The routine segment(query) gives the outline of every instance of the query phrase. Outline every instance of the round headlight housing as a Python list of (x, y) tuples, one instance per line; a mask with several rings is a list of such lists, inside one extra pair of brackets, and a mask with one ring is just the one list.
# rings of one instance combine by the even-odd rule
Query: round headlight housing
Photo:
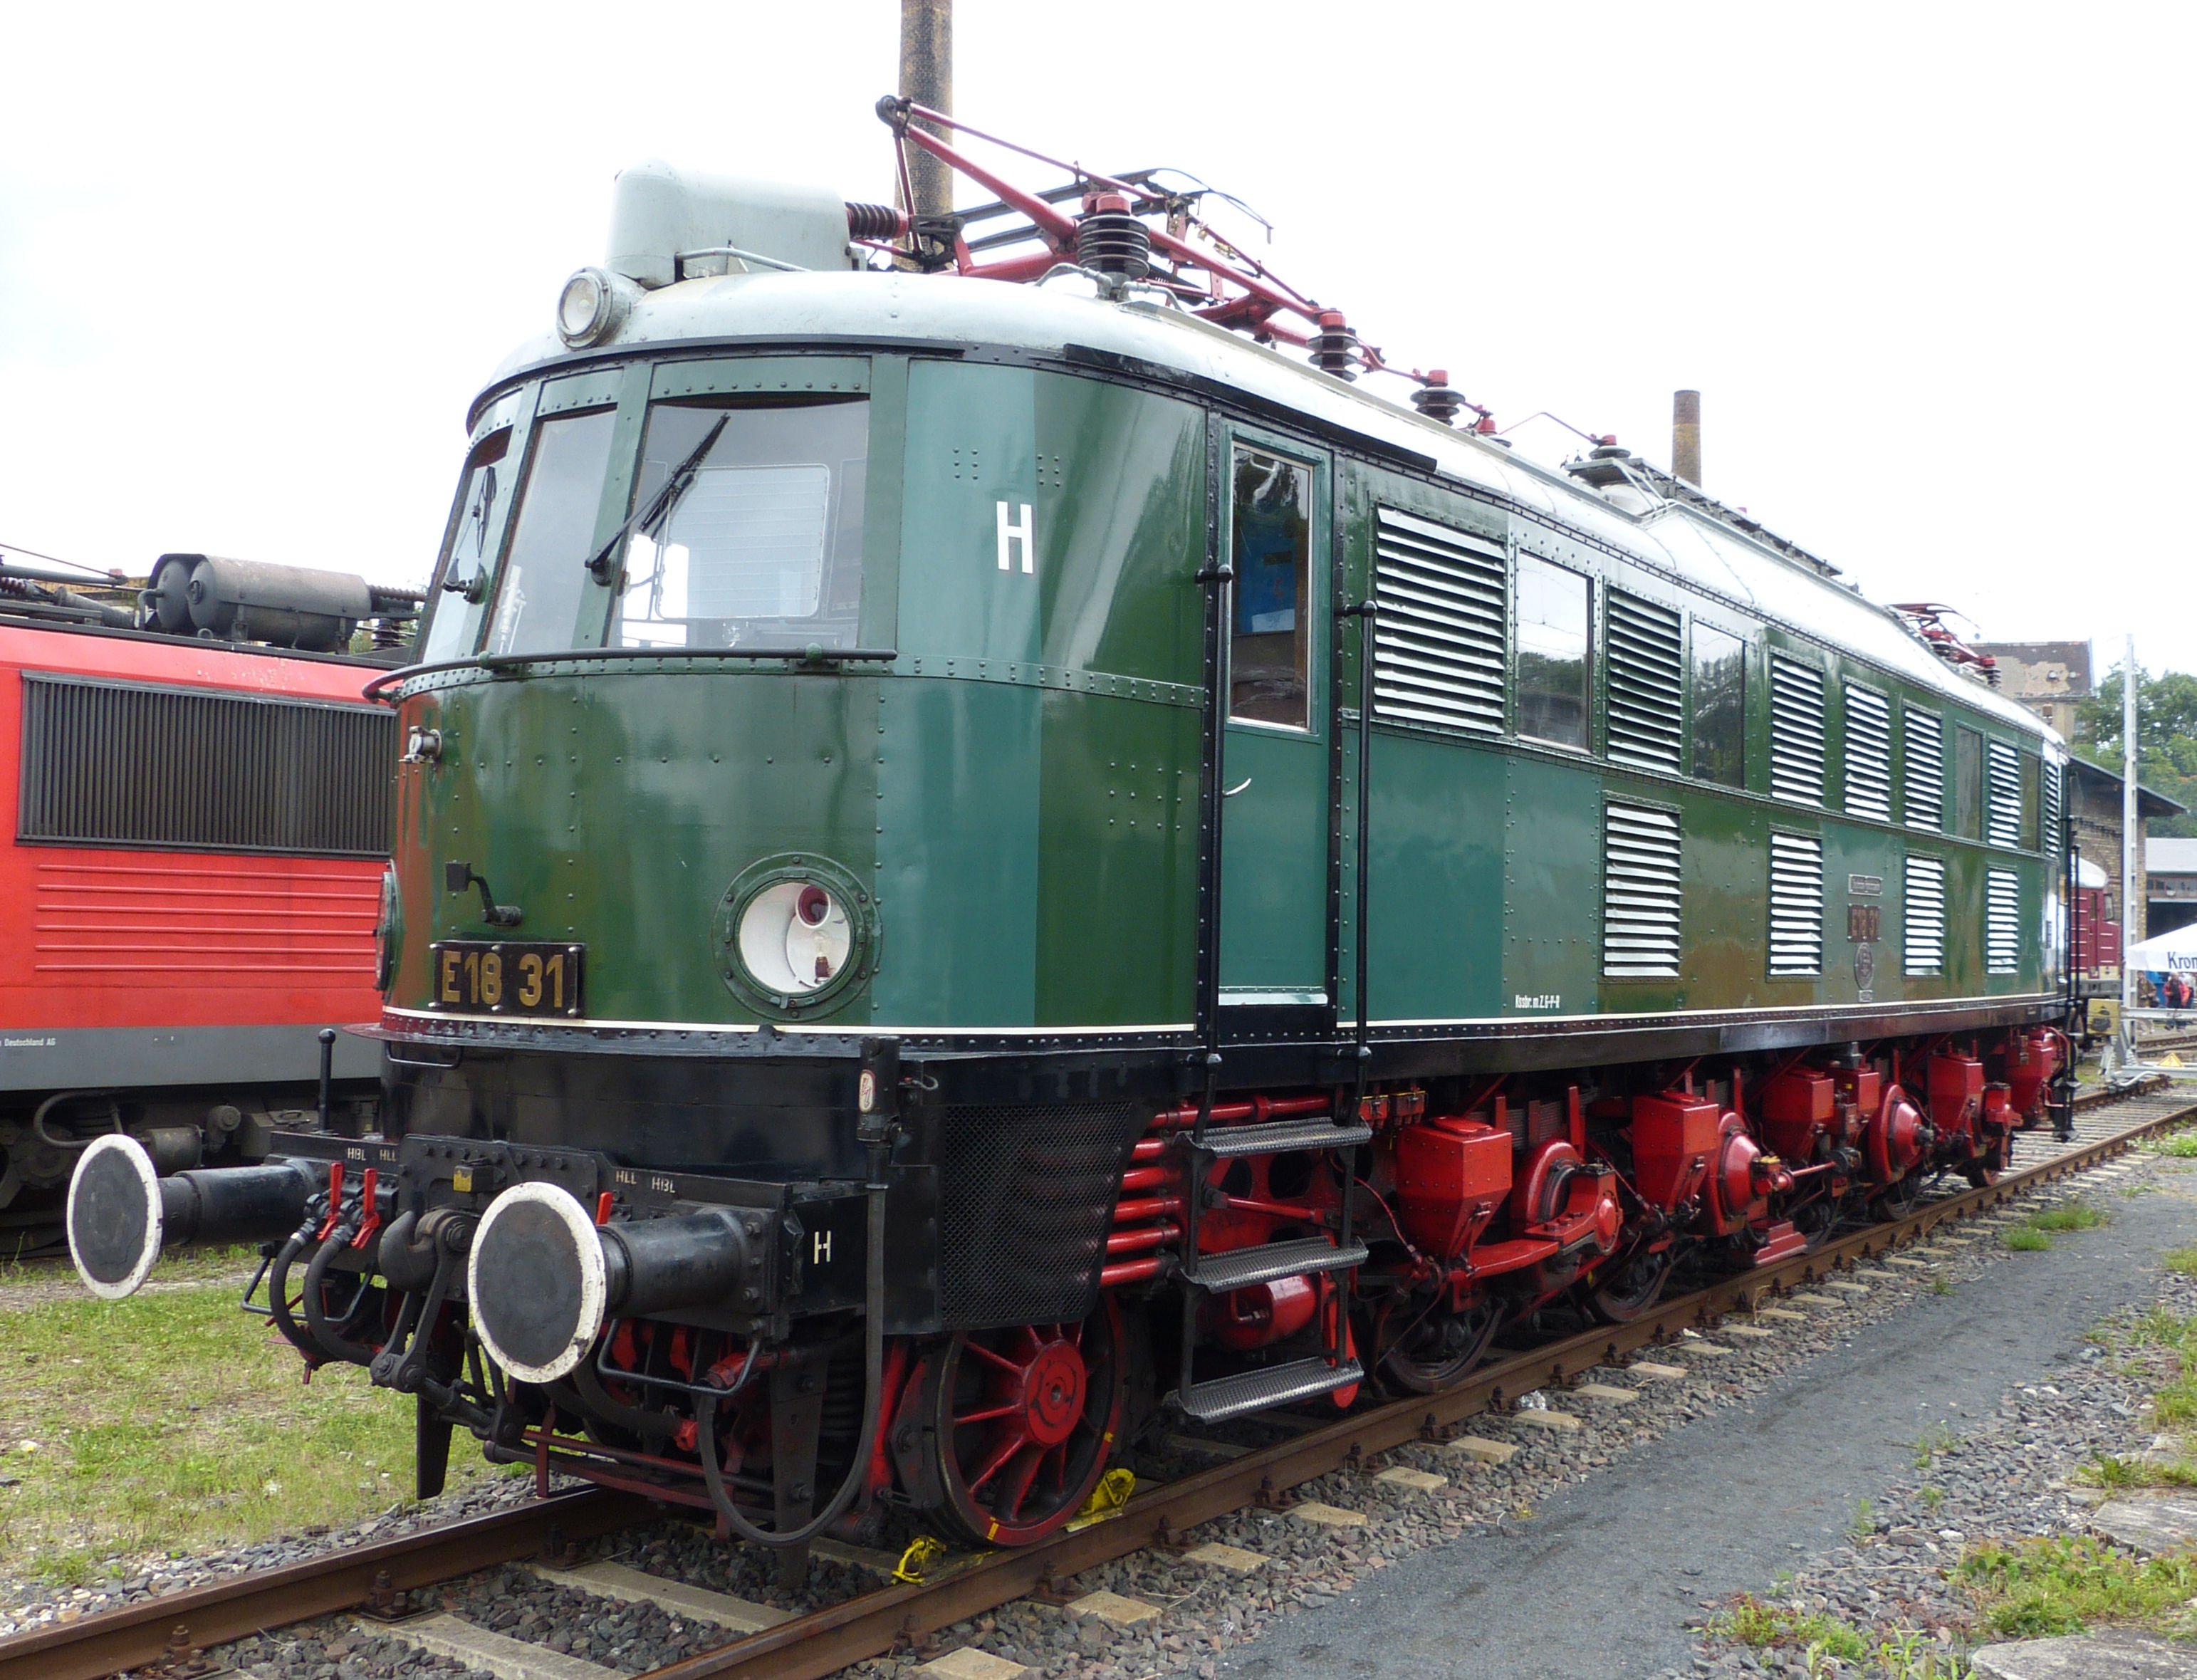
[(826, 858), (791, 853), (763, 860), (742, 874), (724, 895), (715, 923), (723, 976), (734, 992), (767, 1012), (796, 1017), (822, 1009), (863, 982), (873, 965), (877, 936), (872, 901), (867, 891), (850, 873)]
[(386, 994), (394, 976), (397, 943), (397, 887), (394, 867), (385, 866), (380, 885), (380, 906), (375, 930), (376, 953), (375, 989)]
[(567, 280), (560, 292), (556, 310), (556, 324), (560, 338), (568, 347), (579, 348), (597, 344), (612, 336), (623, 319), (629, 302), (630, 283), (622, 281), (601, 269), (591, 267), (579, 269)]

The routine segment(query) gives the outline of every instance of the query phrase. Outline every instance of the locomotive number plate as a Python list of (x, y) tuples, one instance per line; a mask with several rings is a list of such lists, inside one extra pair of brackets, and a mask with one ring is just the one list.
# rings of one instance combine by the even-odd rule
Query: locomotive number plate
[(571, 1018), (581, 1015), (583, 944), (529, 941), (444, 941), (431, 943), (432, 1008), (471, 1013)]

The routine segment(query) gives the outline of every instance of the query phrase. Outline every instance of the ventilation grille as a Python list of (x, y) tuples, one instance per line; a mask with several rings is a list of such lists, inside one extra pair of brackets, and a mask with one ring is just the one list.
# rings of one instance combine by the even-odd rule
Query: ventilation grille
[(1823, 848), (1819, 838), (1772, 831), (1770, 839), (1770, 941), (1769, 974), (1773, 977), (1815, 976), (1822, 972), (1823, 903)]
[(1846, 692), (1846, 808), (1852, 814), (1888, 822), (1892, 818), (1892, 787), (1889, 704), (1884, 696), (1867, 688), (1851, 686)]
[(1151, 1109), (1127, 1104), (1059, 1104), (1047, 1105), (948, 1107), (943, 1125), (938, 1216), (941, 1304), (946, 1329), (1081, 1322), (1095, 1302), (1114, 1206), (1132, 1146), (1149, 1120)]
[(1991, 844), (2014, 848), (2021, 843), (2021, 810), (2020, 761), (2015, 748), (1993, 740), (1988, 744), (1988, 780), (1986, 837)]
[(1910, 709), (1905, 713), (1904, 820), (1910, 826), (1933, 831), (1942, 830), (1944, 802), (1942, 723), (1936, 715)]
[(1823, 803), (1824, 776), (1824, 732), (1823, 676), (1813, 668), (1773, 658), (1771, 669), (1772, 709), (1771, 789), (1773, 797), (1815, 804)]
[(1993, 869), (1986, 872), (1985, 917), (1985, 971), (1991, 975), (2011, 975), (2020, 971), (2019, 891), (2018, 878), (2014, 871)]
[(1679, 819), (1663, 810), (1611, 803), (1605, 808), (1603, 974), (1613, 978), (1675, 977), (1679, 974), (1681, 883)]
[(1904, 972), (1915, 976), (1937, 975), (1943, 971), (1945, 916), (1945, 865), (1940, 859), (1910, 855), (1904, 862)]
[(1636, 768), (1675, 773), (1680, 769), (1684, 709), (1681, 672), (1681, 619), (1677, 611), (1614, 591), (1609, 594), (1607, 644), (1609, 667), (1607, 756), (1614, 762)]
[(2061, 800), (2062, 769), (2058, 764), (2045, 761), (2041, 767), (2040, 794), (2042, 822), (2040, 841), (2041, 849), (2055, 857), (2063, 849)]
[(384, 709), (264, 698), (196, 690), (76, 681), (25, 674), (19, 837), (28, 840), (162, 849), (382, 856), (391, 847), (396, 748), (394, 714)]
[(1378, 613), (1375, 621), (1375, 715), (1381, 719), (1488, 734), (1501, 733), (1504, 722), (1507, 566), (1503, 548), (1454, 530), (1387, 508), (1379, 509), (1377, 548)]

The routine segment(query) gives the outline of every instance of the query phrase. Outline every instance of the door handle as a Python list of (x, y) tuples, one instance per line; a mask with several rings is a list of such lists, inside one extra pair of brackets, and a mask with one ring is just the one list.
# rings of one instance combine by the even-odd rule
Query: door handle
[(1224, 798), (1239, 794), (1248, 789), (1252, 784), (1252, 778), (1247, 777), (1243, 782), (1233, 787), (1224, 789), (1222, 795)]

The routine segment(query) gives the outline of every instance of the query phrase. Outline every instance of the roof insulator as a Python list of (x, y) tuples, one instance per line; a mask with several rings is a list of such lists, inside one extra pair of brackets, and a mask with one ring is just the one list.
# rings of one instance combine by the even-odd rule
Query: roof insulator
[(1127, 281), (1143, 280), (1150, 272), (1151, 231), (1141, 219), (1128, 211), (1129, 199), (1118, 193), (1094, 196), (1087, 212), (1078, 222), (1076, 230), (1076, 258), (1081, 266)]
[(1319, 329), (1306, 344), (1313, 365), (1345, 380), (1354, 380), (1359, 342), (1357, 334), (1348, 325), (1342, 310), (1321, 310), (1316, 317)]
[(1461, 392), (1449, 386), (1447, 371), (1437, 369), (1428, 374), (1425, 385), (1412, 393), (1412, 401), (1420, 413), (1445, 425), (1453, 424), (1455, 417), (1466, 408), (1467, 403)]

